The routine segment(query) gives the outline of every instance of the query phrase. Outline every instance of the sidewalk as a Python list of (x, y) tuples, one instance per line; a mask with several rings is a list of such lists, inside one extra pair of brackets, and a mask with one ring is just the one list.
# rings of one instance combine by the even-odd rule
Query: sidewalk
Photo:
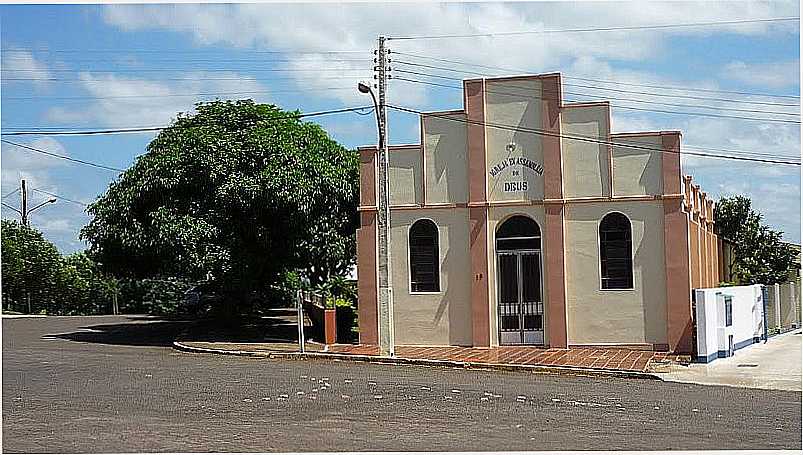
[(758, 343), (736, 351), (733, 357), (717, 359), (708, 364), (692, 364), (688, 366), (672, 366), (667, 373), (659, 374), (662, 379), (667, 381), (714, 385), (721, 385), (765, 389), (799, 391), (803, 390), (803, 377), (801, 373), (801, 351), (803, 347), (801, 329), (770, 338), (767, 343)]
[(278, 342), (274, 343), (242, 343), (187, 341), (177, 340), (173, 347), (184, 351), (251, 356), (290, 358), (309, 357), (380, 362), (504, 369), (524, 369), (560, 373), (577, 373), (653, 377), (652, 372), (664, 370), (668, 364), (687, 364), (690, 357), (657, 352), (621, 349), (572, 348), (568, 349), (508, 346), (489, 348), (398, 346), (394, 358), (380, 357), (378, 347), (373, 345), (352, 345), (338, 344), (327, 346), (317, 343), (306, 343), (306, 354), (300, 354), (297, 343)]

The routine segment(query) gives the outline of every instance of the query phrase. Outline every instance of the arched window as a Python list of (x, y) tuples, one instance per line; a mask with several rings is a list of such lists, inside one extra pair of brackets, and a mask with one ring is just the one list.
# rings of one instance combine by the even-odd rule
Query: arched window
[(631, 225), (629, 219), (623, 214), (614, 212), (607, 215), (603, 218), (599, 226), (599, 235), (601, 270), (601, 283), (602, 289), (629, 289), (633, 287), (632, 244)]
[(409, 236), (410, 271), (410, 287), (412, 292), (439, 292), (439, 256), (438, 229), (433, 221), (426, 219), (420, 219), (410, 227)]
[(537, 223), (528, 217), (520, 215), (516, 215), (505, 221), (498, 229), (496, 233), (496, 245), (498, 251), (507, 250), (540, 250), (541, 233)]

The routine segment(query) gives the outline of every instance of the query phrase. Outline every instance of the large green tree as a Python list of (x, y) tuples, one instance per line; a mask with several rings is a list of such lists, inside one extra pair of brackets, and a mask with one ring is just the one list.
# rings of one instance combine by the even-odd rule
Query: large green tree
[(790, 245), (782, 241), (782, 232), (771, 229), (762, 222), (762, 215), (752, 209), (750, 199), (744, 196), (739, 195), (720, 199), (715, 206), (714, 218), (718, 235), (733, 244), (734, 252), (731, 265), (733, 273), (741, 284), (763, 284), (784, 283), (788, 278), (789, 272), (795, 264), (796, 252)]
[(194, 114), (180, 114), (172, 126), (159, 133), (131, 168), (124, 172), (87, 211), (93, 218), (80, 235), (90, 242), (89, 254), (109, 272), (139, 278), (175, 277), (196, 281), (206, 280), (218, 292), (235, 302), (247, 300), (252, 294), (282, 280), (287, 272), (302, 270), (314, 285), (325, 281), (330, 275), (344, 273), (354, 261), (358, 195), (358, 156), (333, 140), (319, 125), (299, 119), (296, 112), (286, 112), (276, 107), (247, 100), (198, 103)]

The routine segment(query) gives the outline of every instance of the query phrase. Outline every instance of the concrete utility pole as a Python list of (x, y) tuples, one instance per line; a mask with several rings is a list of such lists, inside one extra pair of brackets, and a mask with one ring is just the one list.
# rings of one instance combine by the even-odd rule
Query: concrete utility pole
[(21, 221), (23, 226), (27, 226), (28, 224), (27, 197), (27, 192), (26, 183), (25, 179), (21, 179)]
[(386, 103), (388, 51), (385, 47), (386, 38), (381, 35), (378, 39), (377, 65), (378, 79), (378, 110), (380, 135), (379, 136), (379, 157), (378, 181), (379, 186), (377, 223), (378, 227), (378, 240), (379, 322), (379, 344), (381, 356), (395, 356), (394, 341), (393, 304), (391, 281), (390, 240), (391, 235), (390, 224), (388, 164), (388, 145)]
[(21, 179), (20, 190), (21, 202), (21, 206), (19, 210), (16, 208), (4, 203), (1, 204), (5, 207), (13, 210), (20, 214), (21, 218), (21, 222), (23, 226), (29, 226), (29, 214), (38, 209), (48, 204), (56, 202), (56, 198), (52, 197), (29, 210), (28, 207), (27, 188), (25, 179)]

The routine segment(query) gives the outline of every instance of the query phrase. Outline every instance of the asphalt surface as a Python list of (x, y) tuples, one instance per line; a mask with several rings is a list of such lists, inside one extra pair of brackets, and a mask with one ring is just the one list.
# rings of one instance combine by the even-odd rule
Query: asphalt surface
[(169, 347), (173, 338), (187, 323), (132, 317), (3, 319), (3, 409), (2, 446), (4, 452), (142, 452), (355, 451), (592, 450), (801, 449), (801, 393), (628, 379), (555, 376), (518, 372), (501, 372), (324, 361), (290, 361), (179, 353)]

